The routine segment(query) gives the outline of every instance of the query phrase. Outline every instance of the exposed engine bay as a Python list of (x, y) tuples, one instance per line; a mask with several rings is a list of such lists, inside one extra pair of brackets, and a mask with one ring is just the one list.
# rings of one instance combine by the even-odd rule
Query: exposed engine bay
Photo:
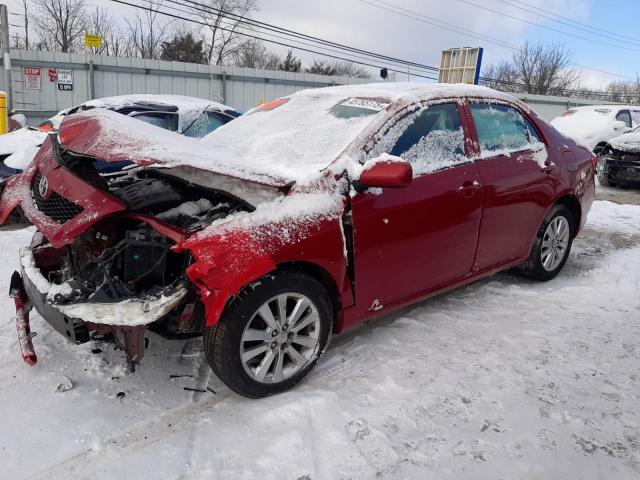
[[(197, 186), (158, 170), (141, 168), (135, 165), (121, 165), (120, 169), (110, 172), (98, 171), (95, 159), (58, 153), (60, 163), (82, 180), (119, 200), (128, 210), (107, 217), (94, 224), (64, 247), (54, 248), (41, 233), (37, 233), (30, 249), (24, 253), (22, 259), (24, 286), (30, 297), (41, 297), (41, 302), (34, 301), (36, 307), (60, 333), (76, 343), (88, 341), (91, 334), (114, 334), (116, 343), (124, 349), (131, 367), (142, 358), (145, 327), (168, 337), (202, 334), (205, 317), (199, 289), (188, 280), (186, 270), (192, 261), (189, 252), (172, 252), (175, 242), (150, 224), (155, 221), (185, 236), (235, 212), (254, 210), (252, 206), (228, 193)], [(40, 177), (36, 176), (32, 189), (34, 201), (40, 211), (59, 223), (65, 223), (83, 210), (59, 209), (60, 201), (54, 205), (39, 192)]]

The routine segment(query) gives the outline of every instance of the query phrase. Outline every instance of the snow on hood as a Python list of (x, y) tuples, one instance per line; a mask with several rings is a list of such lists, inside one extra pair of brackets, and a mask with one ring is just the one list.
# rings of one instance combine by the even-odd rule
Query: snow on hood
[(614, 149), (623, 151), (627, 152), (631, 152), (635, 153), (640, 152), (640, 128), (638, 128), (632, 132), (616, 137), (610, 140), (610, 144)]
[[(383, 83), (343, 86), (304, 90), (271, 104), (253, 109), (241, 117), (211, 133), (198, 141), (210, 151), (211, 157), (216, 163), (231, 160), (238, 166), (251, 166), (303, 183), (309, 175), (324, 169), (340, 156), (368, 127), (389, 116), (384, 107), (402, 99), (408, 103), (419, 100), (424, 101), (439, 98), (468, 96), (517, 101), (509, 95), (483, 87), (459, 84)], [(362, 98), (375, 100), (382, 106), (381, 110), (347, 117), (336, 114), (335, 108), (343, 102)]]
[(69, 116), (61, 125), (59, 136), (62, 146), (74, 153), (93, 157), (110, 162), (129, 161), (145, 166), (168, 169), (178, 167), (189, 167), (275, 187), (286, 186), (291, 180), (277, 176), (267, 170), (260, 170), (251, 165), (236, 164), (232, 158), (214, 159), (208, 147), (190, 138), (106, 109), (97, 108)]

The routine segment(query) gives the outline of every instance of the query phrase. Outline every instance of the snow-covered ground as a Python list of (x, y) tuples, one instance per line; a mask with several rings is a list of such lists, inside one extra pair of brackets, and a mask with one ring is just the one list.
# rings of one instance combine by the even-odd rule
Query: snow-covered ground
[[(126, 373), (121, 353), (108, 344), (71, 345), (36, 315), (32, 324), (39, 364), (31, 369), (19, 360), (12, 306), (6, 295), (9, 274), (16, 265), (18, 248), (29, 240), (29, 231), (0, 233), (3, 257), (0, 286), (0, 478), (272, 479), (570, 479), (620, 479), (640, 477), (640, 206), (599, 201), (594, 205), (588, 228), (577, 241), (564, 273), (549, 283), (534, 283), (508, 272), (431, 300), (337, 338), (310, 377), (291, 392), (262, 400), (247, 400), (229, 392), (210, 372), (196, 342), (168, 341), (149, 333), (150, 345), (142, 365), (134, 375)], [(56, 388), (71, 381), (73, 388), (59, 393)]]

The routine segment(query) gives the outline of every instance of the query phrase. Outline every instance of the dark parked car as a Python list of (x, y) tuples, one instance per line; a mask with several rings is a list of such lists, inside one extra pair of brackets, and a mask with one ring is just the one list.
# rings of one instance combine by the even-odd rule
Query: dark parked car
[[(240, 115), (241, 114), (231, 107), (213, 101), (192, 97), (174, 95), (134, 94), (94, 99), (74, 107), (63, 110), (36, 127), (27, 126), (0, 136), (0, 179), (19, 173), (27, 167), (46, 138), (48, 133), (58, 129), (62, 121), (68, 116), (96, 108), (108, 109), (192, 138), (201, 138)], [(111, 170), (117, 168), (111, 165)]]
[[(261, 397), (290, 388), (305, 376), (326, 348), (328, 337), (377, 316), (512, 267), (537, 280), (549, 280), (561, 272), (594, 198), (595, 155), (563, 136), (513, 97), (480, 86), (387, 83), (305, 90), (255, 109), (196, 143), (168, 132), (160, 136), (154, 127), (105, 110), (86, 111), (64, 121), (58, 134), (48, 138), (29, 169), (8, 181), (0, 201), (0, 221), (4, 221), (18, 208), (39, 230), (21, 259), (22, 271), (14, 274), (11, 286), (24, 360), (37, 361), (29, 333), (28, 309), (32, 306), (60, 333), (75, 343), (88, 341), (91, 333), (112, 333), (132, 366), (142, 359), (146, 327), (166, 336), (203, 334), (206, 356), (215, 373), (234, 391), (250, 397)], [(122, 175), (101, 176), (95, 167), (96, 161), (119, 162), (127, 160), (138, 166)]]
[(603, 186), (636, 186), (640, 185), (640, 126), (631, 132), (614, 138), (609, 141), (598, 154), (598, 177), (599, 183)]

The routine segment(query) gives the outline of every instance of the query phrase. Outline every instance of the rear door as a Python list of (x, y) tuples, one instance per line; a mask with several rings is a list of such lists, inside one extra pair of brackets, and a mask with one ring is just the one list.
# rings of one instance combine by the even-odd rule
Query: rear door
[(443, 286), (469, 274), (474, 259), (480, 222), (482, 200), (477, 166), (471, 162), (465, 147), (468, 130), (462, 108), (455, 103), (447, 103), (418, 108), (416, 112), (403, 114), (391, 121), (379, 140), (369, 152), (368, 158), (373, 159), (384, 153), (399, 156), (410, 162), (414, 170), (414, 178), (411, 186), (396, 189), (370, 190), (356, 195), (352, 200), (355, 258), (356, 305), (369, 310), (380, 310), (417, 294)]
[(483, 186), (483, 215), (474, 270), (481, 271), (497, 267), (528, 255), (531, 242), (544, 214), (554, 197), (557, 182), (553, 177), (558, 167), (548, 160), (548, 150), (541, 135), (525, 114), (513, 106), (499, 103), (469, 103), (469, 109), (479, 149), (478, 167)]

